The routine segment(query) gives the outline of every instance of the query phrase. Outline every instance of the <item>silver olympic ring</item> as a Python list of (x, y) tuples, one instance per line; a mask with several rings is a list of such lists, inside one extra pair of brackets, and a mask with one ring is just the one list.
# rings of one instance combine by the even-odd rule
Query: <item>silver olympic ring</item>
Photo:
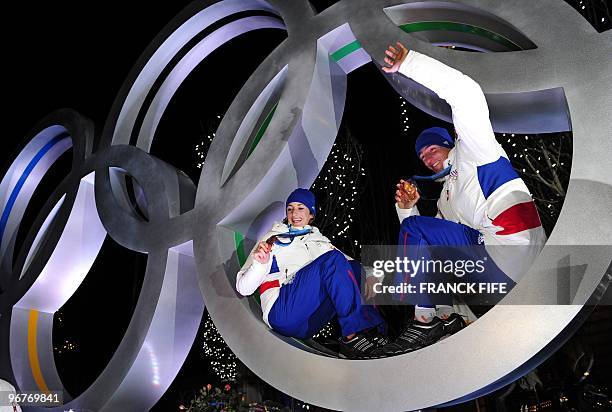
[[(123, 410), (127, 404), (135, 410), (146, 410), (154, 405), (174, 379), (194, 341), (204, 307), (197, 285), (192, 243), (173, 233), (171, 219), (194, 205), (195, 186), (186, 177), (168, 165), (131, 146), (115, 146), (92, 154), (93, 124), (75, 112), (63, 110), (52, 114), (40, 123), (3, 178), (0, 201), (3, 209), (2, 239), (0, 246), (4, 263), (2, 276), (9, 286), (3, 296), (0, 322), (10, 353), (3, 370), (11, 370), (18, 387), (23, 390), (63, 391), (65, 406), (43, 410), (65, 410), (69, 408), (95, 410)], [(124, 337), (104, 371), (89, 388), (73, 400), (63, 386), (56, 368), (52, 343), (53, 315), (74, 293), (88, 273), (101, 248), (107, 234), (128, 249), (148, 253), (145, 277), (138, 303)], [(12, 261), (15, 238), (22, 218), (33, 192), (59, 156), (73, 147), (72, 170), (47, 201), (29, 232), (15, 262)], [(125, 174), (134, 178), (147, 201), (141, 206), (147, 210), (148, 221), (144, 221), (129, 205), (125, 192)]]

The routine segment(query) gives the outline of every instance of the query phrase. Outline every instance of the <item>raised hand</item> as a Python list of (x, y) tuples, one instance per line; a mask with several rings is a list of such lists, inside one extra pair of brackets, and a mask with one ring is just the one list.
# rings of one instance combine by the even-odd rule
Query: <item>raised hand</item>
[(408, 49), (405, 47), (398, 41), (395, 48), (393, 45), (389, 45), (385, 51), (385, 55), (384, 62), (389, 65), (389, 67), (383, 66), (382, 70), (387, 73), (394, 73), (398, 71), (400, 66), (403, 62), (408, 54)]
[(268, 262), (270, 257), (270, 252), (273, 246), (265, 241), (260, 241), (257, 248), (253, 253), (253, 258), (258, 262), (264, 264)]
[(399, 208), (404, 209), (408, 209), (413, 207), (417, 203), (420, 198), (418, 191), (415, 185), (405, 180), (401, 180), (396, 186), (395, 199), (397, 203)]

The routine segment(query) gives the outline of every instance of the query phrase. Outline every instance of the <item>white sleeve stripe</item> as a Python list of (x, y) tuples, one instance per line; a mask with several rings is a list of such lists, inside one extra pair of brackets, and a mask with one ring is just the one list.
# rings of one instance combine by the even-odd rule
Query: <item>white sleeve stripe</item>
[(506, 210), (518, 204), (532, 201), (532, 198), (524, 182), (520, 179), (515, 179), (504, 184), (493, 192), (486, 201), (487, 203), (487, 216), (492, 220), (494, 219)]

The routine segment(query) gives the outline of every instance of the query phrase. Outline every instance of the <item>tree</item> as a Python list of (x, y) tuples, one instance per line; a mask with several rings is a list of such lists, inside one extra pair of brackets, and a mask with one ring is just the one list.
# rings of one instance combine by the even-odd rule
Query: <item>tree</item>
[(539, 213), (543, 226), (547, 234), (551, 232), (559, 216), (565, 197), (570, 175), (572, 146), (571, 132), (535, 135), (525, 135), (505, 134), (497, 135), (498, 140), (507, 152), (512, 164), (526, 184), (532, 195)]
[(343, 127), (339, 132), (335, 142), (324, 166), (311, 188), (317, 199), (318, 209), (315, 224), (334, 244), (346, 253), (354, 257), (359, 257), (359, 244), (352, 231), (353, 222), (356, 212), (356, 206), (362, 191), (362, 177), (366, 174), (363, 165), (363, 148), (353, 135), (348, 127)]

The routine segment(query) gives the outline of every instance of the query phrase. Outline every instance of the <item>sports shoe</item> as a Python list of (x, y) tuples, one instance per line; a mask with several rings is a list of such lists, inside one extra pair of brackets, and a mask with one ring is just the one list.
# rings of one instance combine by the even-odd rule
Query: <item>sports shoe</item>
[(385, 336), (381, 334), (374, 332), (370, 332), (372, 338), (376, 343), (379, 348), (381, 348), (390, 343), (389, 339)]
[(371, 359), (386, 356), (382, 350), (384, 346), (389, 344), (389, 340), (384, 336), (372, 331), (368, 332), (359, 332), (351, 339), (345, 342), (344, 338), (340, 338), (340, 351), (339, 356), (344, 358), (353, 359)]
[(456, 313), (452, 313), (448, 318), (442, 320), (443, 324), (444, 335), (450, 336), (455, 333), (464, 328), (466, 324), (462, 316)]
[(444, 322), (437, 317), (434, 317), (431, 322), (427, 323), (420, 322), (416, 320), (411, 321), (403, 330), (395, 341), (382, 348), (382, 351), (388, 356), (396, 355), (414, 351), (432, 344), (445, 335), (444, 328)]

